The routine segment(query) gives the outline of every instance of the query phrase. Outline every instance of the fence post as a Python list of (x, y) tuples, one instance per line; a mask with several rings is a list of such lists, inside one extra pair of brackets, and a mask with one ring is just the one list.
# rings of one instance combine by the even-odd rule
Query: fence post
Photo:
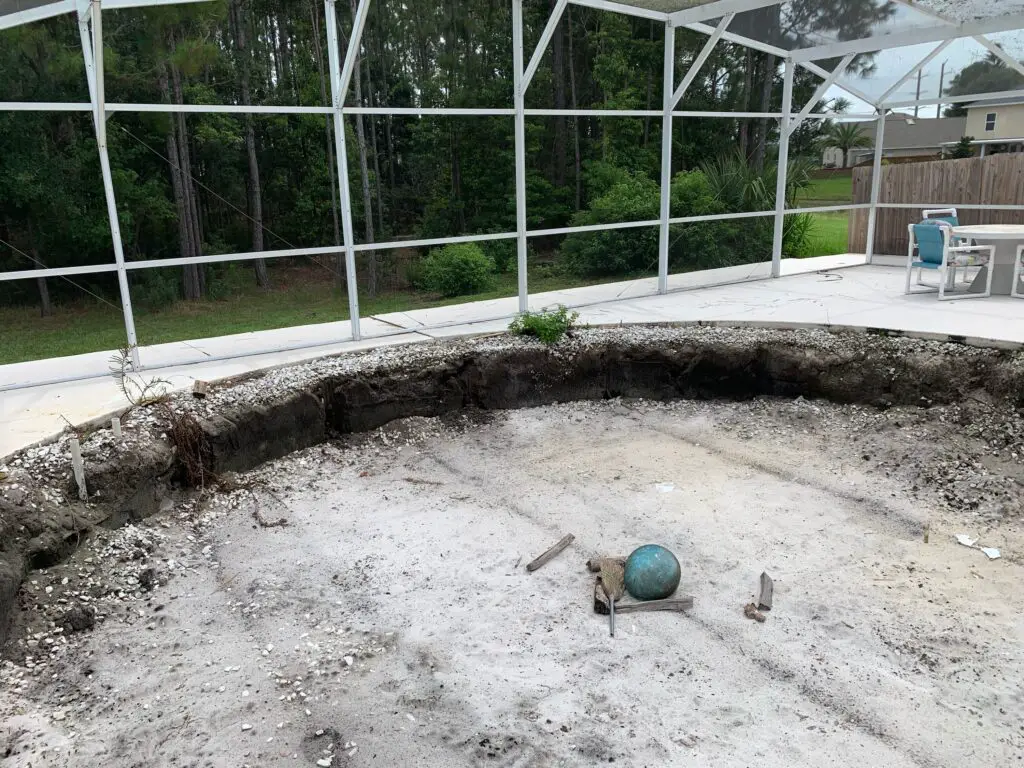
[(785, 68), (778, 159), (776, 196), (776, 208), (772, 257), (771, 276), (775, 278), (780, 277), (785, 219), (786, 197), (788, 181), (788, 165), (790, 130), (793, 95), (795, 64), (791, 59), (786, 59)]
[(875, 235), (882, 177), (882, 162), (884, 147), (884, 142), (886, 115), (886, 109), (879, 108), (879, 117), (876, 127), (874, 162), (872, 168), (872, 179), (870, 205), (867, 229), (866, 260), (868, 264), (872, 264), (874, 253)]
[(673, 134), (673, 109), (675, 49), (675, 29), (671, 20), (667, 20), (665, 29), (663, 118), (662, 133), (660, 221), (658, 275), (658, 294), (666, 294), (668, 287), (669, 249), (671, 206), (671, 181)]

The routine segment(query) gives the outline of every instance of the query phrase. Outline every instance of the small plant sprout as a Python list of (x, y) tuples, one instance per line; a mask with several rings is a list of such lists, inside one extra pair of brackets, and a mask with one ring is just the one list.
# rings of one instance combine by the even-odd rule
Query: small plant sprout
[(545, 344), (553, 344), (559, 341), (573, 330), (579, 316), (579, 312), (570, 312), (564, 305), (560, 305), (556, 308), (545, 310), (536, 313), (526, 312), (519, 314), (512, 322), (509, 327), (510, 332), (516, 335), (535, 337)]

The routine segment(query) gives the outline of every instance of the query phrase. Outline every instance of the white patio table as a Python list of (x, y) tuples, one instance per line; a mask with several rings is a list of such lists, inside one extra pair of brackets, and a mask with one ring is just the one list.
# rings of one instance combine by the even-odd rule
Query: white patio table
[[(992, 294), (1009, 295), (1012, 287), (1014, 263), (1019, 245), (1024, 243), (1024, 225), (994, 224), (990, 225), (964, 225), (953, 228), (953, 234), (960, 238), (972, 240), (981, 245), (995, 245), (994, 266), (995, 271), (992, 284)], [(969, 290), (978, 293), (984, 292), (987, 279), (987, 267), (980, 270)]]

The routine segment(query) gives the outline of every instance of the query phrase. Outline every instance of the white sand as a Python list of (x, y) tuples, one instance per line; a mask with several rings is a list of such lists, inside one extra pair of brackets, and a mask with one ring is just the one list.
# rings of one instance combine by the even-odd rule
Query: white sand
[[(178, 523), (165, 531), (177, 573), (130, 624), (108, 619), (65, 657), (64, 683), (3, 697), (7, 714), (0, 743), (14, 766), (294, 766), (330, 759), (332, 766), (590, 766), (603, 763), (632, 766), (882, 767), (1007, 765), (1021, 759), (1024, 739), (1022, 624), (1016, 600), (1023, 575), (1013, 548), (996, 562), (951, 541), (961, 527), (867, 466), (836, 430), (770, 418), (742, 430), (713, 427), (717, 406), (630, 407), (597, 404), (506, 413), (456, 436), (446, 431), (417, 444), (369, 442), (354, 449), (316, 448), (257, 471), (279, 488), (274, 499), (257, 489), (264, 519), (288, 518), (288, 528), (255, 528), (248, 493), (236, 492), (239, 509), (221, 514), (195, 543)], [(667, 545), (683, 562), (682, 592), (696, 597), (692, 613), (620, 616), (617, 637), (591, 608), (593, 578), (583, 566), (592, 553), (623, 554), (649, 541)], [(775, 607), (763, 625), (742, 616), (764, 569), (776, 579)], [(568, 531), (576, 544), (534, 575), (523, 566)], [(931, 520), (931, 544), (923, 544), (922, 525)]]

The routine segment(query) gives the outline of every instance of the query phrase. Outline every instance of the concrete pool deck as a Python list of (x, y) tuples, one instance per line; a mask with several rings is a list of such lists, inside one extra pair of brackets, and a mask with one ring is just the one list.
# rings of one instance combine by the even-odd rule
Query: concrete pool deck
[[(932, 338), (952, 338), (1014, 346), (1024, 345), (1024, 301), (1003, 297), (939, 303), (934, 294), (903, 295), (904, 273), (891, 258), (869, 266), (861, 254), (783, 261), (783, 277), (771, 281), (766, 263), (671, 276), (669, 294), (657, 295), (655, 279), (644, 279), (531, 295), (531, 309), (561, 304), (578, 308), (581, 323), (596, 325), (648, 323), (704, 323), (769, 325), (782, 328), (815, 326), (888, 329)], [(316, 358), (384, 346), (504, 331), (518, 306), (515, 297), (362, 318), (362, 341), (339, 341), (350, 334), (348, 322), (328, 323), (157, 345), (140, 349), (145, 375), (165, 379), (176, 389), (189, 388), (196, 379), (217, 380)], [(0, 457), (49, 438), (71, 423), (78, 425), (104, 416), (128, 405), (108, 374), (112, 350), (75, 356), (0, 366)], [(73, 376), (80, 380), (53, 383)]]

